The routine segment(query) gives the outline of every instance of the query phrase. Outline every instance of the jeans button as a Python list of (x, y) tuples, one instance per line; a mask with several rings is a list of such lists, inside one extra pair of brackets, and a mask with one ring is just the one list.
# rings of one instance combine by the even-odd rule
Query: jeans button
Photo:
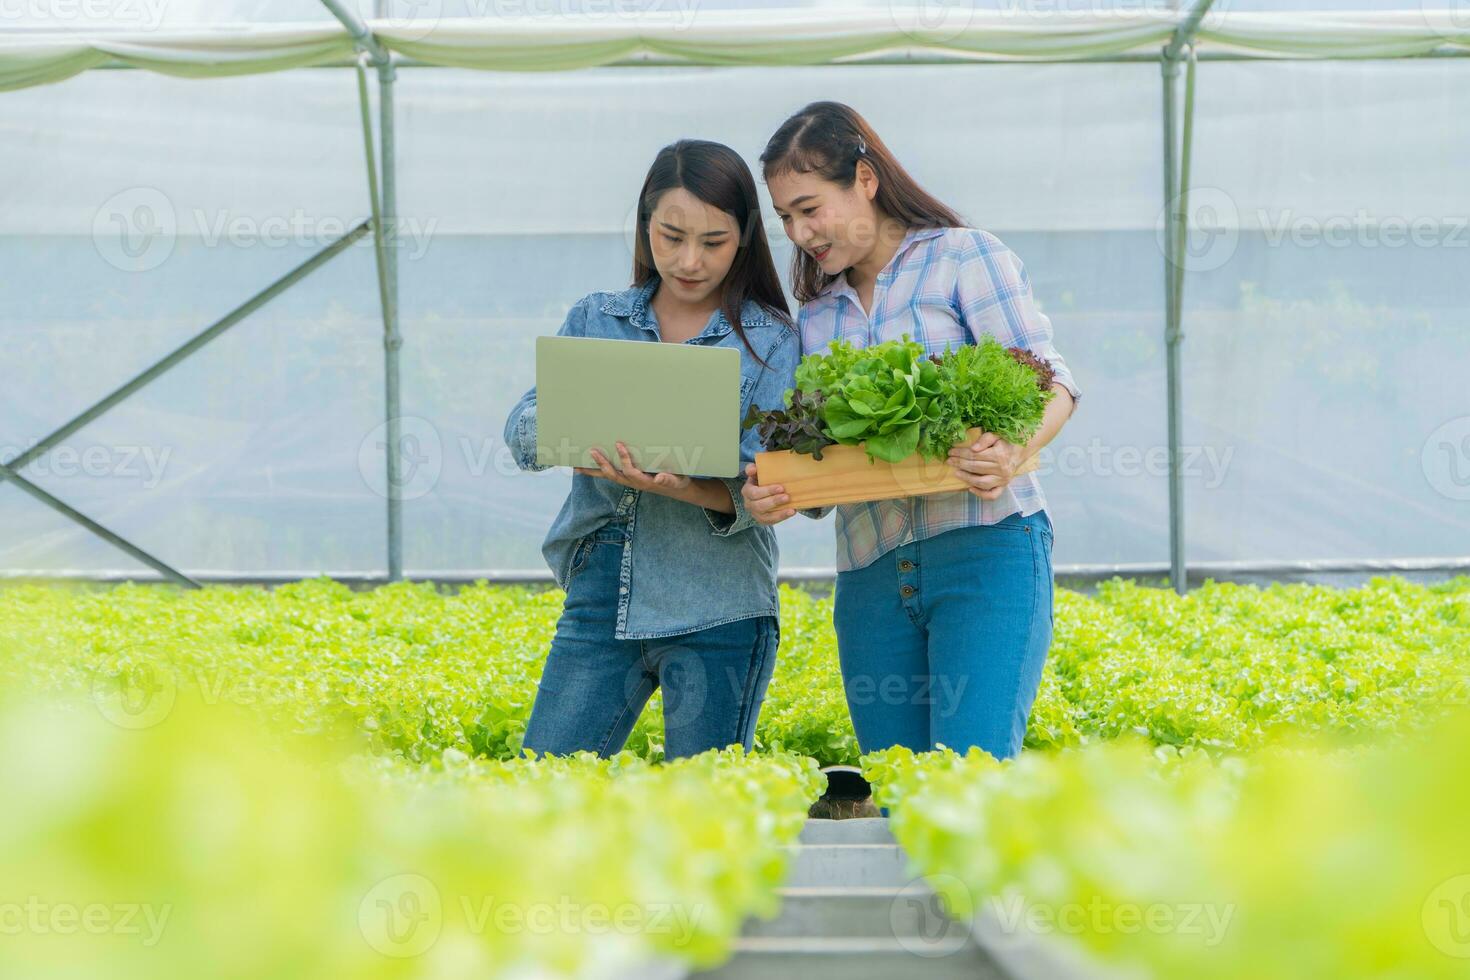
[(900, 571), (910, 571), (914, 568), (914, 564), (910, 561), (905, 559), (900, 561), (898, 566)]
[(914, 587), (910, 585), (903, 585), (900, 591), (902, 596), (906, 597), (911, 597), (915, 591)]

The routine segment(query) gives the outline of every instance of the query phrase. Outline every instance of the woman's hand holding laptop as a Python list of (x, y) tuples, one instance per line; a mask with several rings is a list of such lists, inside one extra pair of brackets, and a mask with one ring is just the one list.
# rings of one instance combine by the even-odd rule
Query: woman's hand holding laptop
[(621, 440), (616, 444), (622, 467), (614, 467), (608, 458), (600, 448), (594, 447), (589, 451), (599, 464), (598, 468), (582, 467), (573, 467), (575, 472), (595, 477), (600, 476), (617, 484), (639, 490), (658, 492), (686, 490), (693, 481), (693, 477), (666, 472), (648, 474), (635, 466), (626, 446)]

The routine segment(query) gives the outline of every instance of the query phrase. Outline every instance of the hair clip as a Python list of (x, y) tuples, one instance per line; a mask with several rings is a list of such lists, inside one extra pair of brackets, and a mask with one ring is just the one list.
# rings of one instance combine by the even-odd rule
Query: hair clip
[(863, 137), (859, 136), (857, 150), (857, 155), (862, 156), (866, 154), (866, 144)]

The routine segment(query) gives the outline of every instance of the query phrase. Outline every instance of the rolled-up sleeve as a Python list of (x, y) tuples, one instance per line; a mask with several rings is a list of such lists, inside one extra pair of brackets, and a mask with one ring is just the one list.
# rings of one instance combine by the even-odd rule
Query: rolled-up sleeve
[[(530, 472), (541, 472), (553, 467), (537, 463), (537, 400), (536, 387), (532, 386), (515, 404), (509, 412), (503, 428), (503, 438), (518, 468)], [(587, 309), (596, 294), (589, 294), (572, 307), (558, 331), (556, 336), (584, 336)]]
[(1051, 320), (1037, 307), (1028, 273), (1018, 255), (993, 234), (977, 229), (974, 233), (973, 246), (966, 249), (959, 262), (956, 301), (974, 341), (978, 342), (982, 334), (989, 333), (1004, 345), (1026, 348), (1049, 364), (1055, 375), (1054, 380), (1072, 395), (1074, 412), (1081, 392), (1068, 365), (1054, 345)]
[(743, 478), (718, 478), (726, 487), (731, 496), (734, 507), (734, 513), (726, 513), (706, 508), (702, 508), (711, 526), (712, 533), (717, 536), (729, 536), (740, 532), (756, 523), (745, 506), (741, 490), (745, 481)]
[(536, 463), (536, 420), (537, 406), (534, 385), (513, 407), (505, 425), (504, 434), (505, 441), (518, 468), (532, 472), (541, 472), (552, 467)]
[[(765, 358), (769, 366), (761, 369), (752, 391), (751, 403), (761, 410), (784, 407), (784, 392), (795, 385), (795, 368), (800, 359), (800, 343), (795, 329), (782, 326), (781, 338)], [(740, 462), (742, 475), (734, 478), (719, 478), (729, 490), (734, 507), (734, 514), (703, 508), (715, 536), (731, 536), (758, 524), (745, 505), (741, 490), (747, 481), (743, 474), (746, 464), (754, 462), (755, 454), (763, 450), (757, 427), (742, 430), (740, 442)]]

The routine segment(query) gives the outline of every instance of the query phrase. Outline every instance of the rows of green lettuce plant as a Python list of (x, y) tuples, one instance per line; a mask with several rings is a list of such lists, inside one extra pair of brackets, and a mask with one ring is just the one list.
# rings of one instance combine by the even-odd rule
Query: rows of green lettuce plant
[(1280, 586), (1264, 590), (1206, 588), (1182, 601), (1168, 594), (1116, 588), (1058, 625), (1070, 650), (1091, 647), (1091, 656), (1065, 658), (1054, 678), (1067, 703), (1086, 707), (1065, 721), (1103, 739), (999, 762), (979, 750), (918, 753), (899, 747), (863, 756), (862, 766), (917, 874), (926, 875), (957, 917), (975, 920), (997, 944), (1071, 945), (1096, 962), (1160, 978), (1444, 978), (1464, 976), (1470, 953), (1470, 754), (1470, 582), (1463, 578), (1430, 588), (1384, 579), (1353, 591)]
[[(429, 761), (450, 748), (470, 756), (515, 757), (562, 601), (560, 591), (478, 584), (450, 593), (430, 585), (403, 583), (364, 592), (318, 578), (270, 590), (214, 587), (193, 591), (133, 584), (98, 590), (19, 585), (0, 589), (0, 681), (11, 688), (103, 692), (146, 683), (166, 690), (193, 689), (207, 701), (244, 704), (293, 729), (313, 731), (345, 719), (354, 737), (412, 761)], [(1135, 732), (1158, 744), (1240, 750), (1260, 743), (1274, 731), (1332, 731), (1366, 737), (1412, 729), (1425, 715), (1420, 707), (1466, 700), (1465, 649), (1470, 631), (1470, 578), (1430, 587), (1386, 577), (1356, 589), (1280, 584), (1265, 589), (1212, 582), (1182, 598), (1171, 592), (1113, 580), (1092, 596), (1058, 589), (1053, 644), (1025, 742), (1029, 748), (1063, 748)], [(831, 600), (782, 586), (780, 657), (757, 728), (758, 745), (808, 755), (823, 765), (858, 762), (859, 751), (843, 699), (831, 621)], [(628, 750), (652, 759), (662, 756), (662, 710), (657, 695), (628, 740)]]

